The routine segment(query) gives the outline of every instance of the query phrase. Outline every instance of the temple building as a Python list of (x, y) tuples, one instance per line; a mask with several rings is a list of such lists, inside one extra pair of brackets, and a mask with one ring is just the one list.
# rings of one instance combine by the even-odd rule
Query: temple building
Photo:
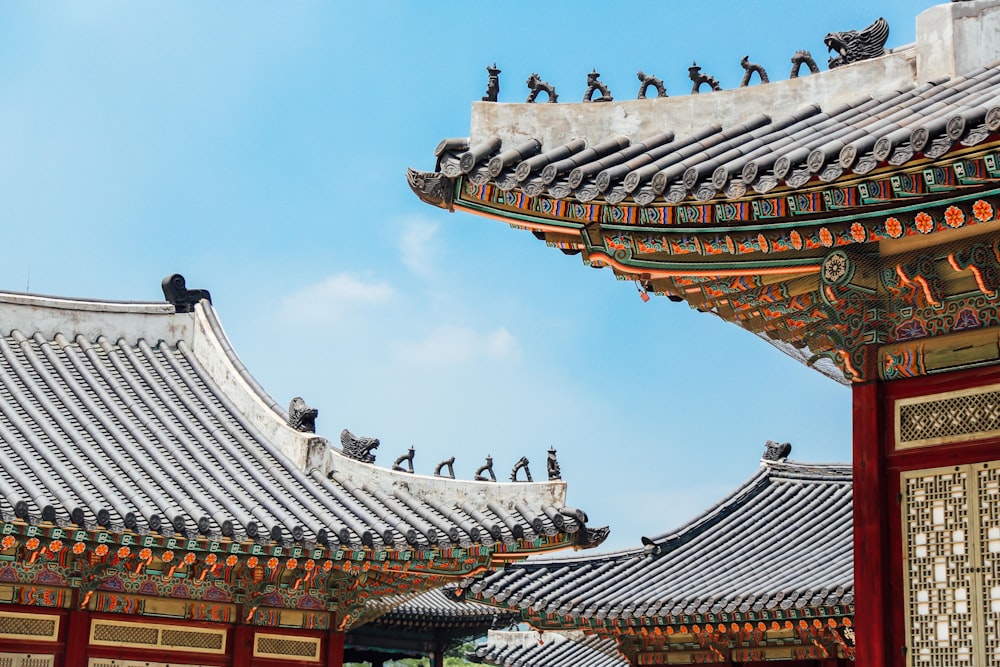
[(358, 634), (363, 627), (426, 592), (528, 554), (597, 544), (608, 532), (587, 527), (584, 512), (567, 506), (557, 466), (546, 481), (531, 482), (526, 459), (511, 474), (527, 481), (498, 484), (491, 466), (483, 466), (475, 481), (457, 481), (444, 461), (433, 476), (413, 473), (412, 457), (400, 456), (392, 469), (374, 465), (379, 440), (341, 432), (339, 447), (315, 433), (317, 411), (297, 397), (286, 412), (256, 383), (228, 343), (206, 290), (188, 290), (182, 277), (175, 274), (162, 282), (167, 303), (126, 303), (0, 293), (0, 460), (0, 664), (11, 667), (342, 665), (348, 636), (352, 650), (405, 648), (440, 665), (449, 636), (486, 630), (497, 614), (442, 612), (414, 627), (406, 616), (382, 621), (398, 643)]
[[(806, 51), (792, 55), (792, 78), (726, 90), (695, 66), (690, 69), (692, 95), (661, 98), (662, 81), (644, 74), (638, 100), (615, 99), (592, 71), (583, 103), (556, 103), (555, 87), (533, 75), (529, 103), (500, 103), (499, 67), (492, 67), (484, 101), (473, 103), (470, 137), (440, 142), (433, 171), (409, 170), (408, 180), (415, 193), (430, 205), (501, 221), (636, 286), (644, 297), (664, 296), (743, 327), (811, 367), (853, 388), (853, 448), (856, 662), (865, 665), (977, 665), (996, 662), (1000, 652), (997, 546), (1000, 528), (1000, 109), (1000, 1), (971, 0), (935, 6), (916, 17), (916, 43), (886, 50), (889, 28), (883, 20), (826, 35), (824, 43), (837, 54), (822, 73)], [(745, 61), (744, 85), (764, 71)]]
[[(643, 539), (640, 547), (607, 554), (535, 557), (462, 582), (467, 597), (520, 612), (520, 619), (546, 635), (535, 634), (535, 647), (515, 636), (495, 634), (476, 655), (497, 665), (560, 665), (548, 652), (563, 653), (572, 647), (554, 639), (554, 633), (567, 632), (566, 640), (580, 641), (579, 632), (591, 637), (582, 645), (605, 657), (598, 665), (630, 664), (639, 665), (776, 662), (784, 665), (847, 664), (855, 655), (851, 469), (846, 465), (808, 464), (786, 460), (791, 446), (769, 443), (759, 471), (720, 502), (675, 531)], [(528, 650), (536, 656), (530, 659), (522, 655)], [(610, 644), (616, 651), (600, 650)]]

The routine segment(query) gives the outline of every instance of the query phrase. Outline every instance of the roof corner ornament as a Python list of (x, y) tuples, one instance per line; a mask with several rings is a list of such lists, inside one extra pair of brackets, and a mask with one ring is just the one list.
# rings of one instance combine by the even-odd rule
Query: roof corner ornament
[(583, 530), (576, 532), (575, 549), (585, 549), (597, 547), (606, 540), (610, 533), (610, 526), (595, 528), (587, 527)]
[(499, 78), (501, 71), (494, 62), (492, 66), (487, 66), (486, 69), (489, 75), (486, 93), (481, 99), (481, 101), (488, 102), (497, 102), (500, 89)]
[(528, 467), (529, 463), (527, 457), (522, 456), (514, 466), (511, 471), (510, 480), (512, 482), (518, 482), (517, 476), (519, 471), (523, 469), (526, 477), (526, 482), (532, 482), (533, 480), (530, 471)]
[(761, 84), (769, 83), (769, 79), (765, 69), (759, 64), (749, 62), (749, 56), (745, 54), (740, 63), (745, 72), (739, 87), (748, 87), (751, 78), (754, 73), (758, 74)]
[(379, 447), (380, 443), (379, 438), (369, 437), (360, 437), (356, 436), (345, 428), (341, 433), (341, 442), (344, 455), (352, 459), (367, 463), (375, 463), (375, 456), (371, 452)]
[(173, 274), (164, 278), (161, 282), (161, 287), (166, 301), (173, 305), (176, 313), (188, 313), (193, 312), (194, 306), (203, 299), (211, 303), (211, 297), (208, 290), (200, 289), (190, 290), (186, 288), (186, 281), (182, 274)]
[(413, 192), (425, 203), (454, 212), (453, 204), (454, 198), (455, 180), (441, 173), (423, 172), (408, 168), (407, 173), (407, 180)]
[(765, 451), (761, 459), (763, 461), (782, 461), (788, 458), (792, 450), (791, 443), (779, 443), (774, 441), (768, 440), (765, 445)]
[(838, 55), (829, 59), (829, 68), (833, 69), (845, 65), (882, 56), (886, 53), (885, 47), (889, 34), (889, 26), (884, 18), (879, 18), (868, 27), (860, 31), (831, 32), (826, 35), (824, 42), (830, 51), (835, 51)]
[[(441, 461), (436, 467), (434, 473), (434, 477), (447, 477), (455, 480), (455, 475), (453, 467), (456, 458), (453, 456), (448, 459)], [(443, 468), (447, 468), (448, 474), (446, 475), (442, 474)]]
[(300, 432), (311, 433), (316, 433), (315, 421), (318, 415), (318, 410), (307, 405), (301, 397), (294, 397), (289, 405), (287, 423), (293, 429)]
[(527, 80), (526, 84), (530, 91), (525, 103), (535, 103), (537, 97), (540, 92), (545, 92), (548, 96), (547, 103), (557, 103), (558, 97), (555, 88), (547, 82), (542, 81), (540, 77), (537, 73), (532, 73)]
[[(413, 461), (415, 453), (415, 449), (411, 446), (406, 454), (399, 456), (394, 462), (391, 468), (393, 471), (402, 472), (414, 473), (414, 468)], [(407, 462), (407, 467), (403, 467), (403, 462)]]
[(556, 455), (556, 450), (553, 446), (549, 448), (547, 458), (547, 468), (548, 478), (550, 481), (561, 480), (561, 470)]
[(807, 66), (811, 74), (816, 74), (820, 71), (813, 58), (810, 51), (806, 50), (797, 50), (791, 58), (792, 69), (789, 78), (794, 79), (799, 77), (801, 68), (803, 64)]
[(474, 478), (475, 481), (487, 481), (496, 482), (496, 477), (493, 468), (493, 460), (491, 455), (488, 455), (484, 465), (480, 467), (475, 471)]
[(656, 98), (668, 97), (666, 89), (661, 79), (653, 75), (648, 75), (641, 70), (637, 71), (637, 77), (640, 82), (640, 87), (637, 95), (637, 99), (646, 99), (648, 90), (652, 86), (657, 92)]
[(712, 91), (720, 91), (721, 87), (718, 81), (713, 77), (702, 73), (700, 67), (694, 61), (692, 65), (689, 69), (689, 77), (693, 83), (691, 94), (699, 94), (701, 86), (707, 84)]
[[(587, 81), (588, 85), (582, 100), (583, 103), (600, 102), (609, 102), (614, 100), (610, 93), (609, 89), (606, 84), (599, 80), (600, 74), (594, 69), (587, 76)], [(601, 98), (593, 99), (594, 93), (600, 90)]]

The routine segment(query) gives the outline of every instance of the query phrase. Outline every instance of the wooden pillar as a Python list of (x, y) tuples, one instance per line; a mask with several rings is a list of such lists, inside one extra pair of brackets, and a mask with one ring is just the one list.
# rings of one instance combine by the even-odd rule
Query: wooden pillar
[(347, 634), (331, 630), (328, 636), (327, 645), (327, 667), (343, 667), (345, 639)]
[(254, 631), (253, 626), (243, 625), (238, 625), (234, 628), (233, 635), (233, 641), (231, 649), (232, 659), (232, 667), (250, 667), (253, 653), (253, 635)]
[(432, 667), (444, 667), (444, 652), (441, 650), (436, 650), (429, 655)]
[(891, 621), (886, 615), (901, 612), (887, 605), (886, 588), (889, 575), (888, 522), (886, 503), (886, 472), (883, 440), (884, 427), (881, 382), (874, 381), (853, 386), (853, 496), (854, 542), (856, 657), (856, 667), (889, 667), (892, 658), (887, 652)]
[(90, 630), (90, 618), (91, 614), (88, 610), (74, 609), (69, 612), (66, 620), (67, 624), (64, 659), (63, 663), (64, 667), (86, 667), (88, 660), (88, 649)]

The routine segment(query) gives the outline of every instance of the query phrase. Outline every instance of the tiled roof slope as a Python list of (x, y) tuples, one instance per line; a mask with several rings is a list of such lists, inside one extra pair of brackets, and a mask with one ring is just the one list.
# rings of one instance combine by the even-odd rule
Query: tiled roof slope
[(172, 305), (87, 301), (2, 293), (0, 299), (0, 454), (0, 514), (3, 519), (147, 532), (322, 545), (331, 547), (417, 548), (505, 544), (515, 548), (536, 537), (567, 536), (583, 529), (583, 513), (564, 506), (564, 482), (501, 484), (441, 479), (391, 471), (345, 457), (321, 438), (289, 428), (276, 404), (259, 388), (233, 353), (208, 301), (201, 301), (188, 313), (175, 312)]
[(542, 633), (535, 632), (489, 631), (487, 643), (477, 647), (475, 654), (468, 657), (475, 662), (492, 664), (504, 667), (626, 667), (629, 663), (618, 652), (614, 641), (594, 635), (585, 635), (581, 632), (561, 633), (548, 632)]
[[(877, 96), (862, 95), (852, 103), (823, 107), (811, 104), (781, 118), (760, 114), (733, 125), (705, 127), (702, 131), (675, 135), (669, 126), (650, 136), (612, 136), (592, 144), (569, 137), (560, 145), (543, 145), (537, 138), (511, 146), (492, 136), (473, 146), (462, 140), (445, 140), (438, 146), (438, 172), (449, 178), (465, 177), (475, 185), (493, 184), (501, 190), (586, 203), (600, 201), (615, 204), (628, 200), (641, 204), (736, 199), (784, 187), (796, 190), (817, 179), (828, 183), (846, 174), (867, 174), (882, 165), (900, 165), (919, 158), (937, 158), (956, 147), (978, 145), (1000, 129), (1000, 69), (994, 64), (951, 79), (943, 78)], [(410, 183), (421, 196), (415, 181), (420, 173), (411, 171)]]
[(390, 628), (399, 628), (417, 632), (437, 632), (470, 629), (464, 635), (469, 636), (486, 630), (493, 626), (508, 626), (516, 619), (515, 613), (471, 600), (459, 600), (454, 595), (455, 587), (451, 586), (429, 591), (407, 600), (374, 622), (376, 626)]
[(572, 558), (535, 558), (486, 575), (471, 584), (471, 591), (485, 600), (515, 608), (529, 609), (533, 616), (552, 614), (588, 619), (658, 617), (669, 619), (680, 615), (816, 608), (853, 604), (852, 493), (851, 468), (844, 465), (814, 465), (785, 461), (764, 461), (758, 472), (719, 504), (674, 532), (643, 540), (645, 547), (620, 552)]

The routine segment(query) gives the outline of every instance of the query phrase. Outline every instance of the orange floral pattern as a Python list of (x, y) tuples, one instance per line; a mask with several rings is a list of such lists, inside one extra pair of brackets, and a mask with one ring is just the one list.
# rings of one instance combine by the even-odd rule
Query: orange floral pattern
[(981, 222), (985, 222), (991, 220), (994, 215), (994, 211), (992, 205), (983, 200), (977, 200), (973, 206), (973, 214), (975, 218)]
[(100, 544), (95, 548), (95, 552), (97, 556), (102, 557), (106, 556), (109, 551), (109, 547), (105, 544)]
[(797, 231), (793, 230), (790, 234), (790, 243), (794, 249), (798, 250), (802, 249), (802, 240), (800, 235)]
[(131, 554), (131, 549), (127, 546), (121, 546), (117, 552), (117, 558), (122, 559), (128, 558)]
[(950, 206), (945, 210), (944, 215), (945, 222), (949, 227), (958, 228), (964, 225), (965, 221), (965, 215), (960, 209), (954, 206)]
[(867, 232), (864, 226), (858, 222), (851, 224), (850, 233), (853, 240), (858, 243), (861, 243), (865, 241), (867, 237)]
[(917, 230), (923, 234), (927, 234), (934, 230), (934, 225), (933, 220), (930, 215), (925, 212), (921, 212), (916, 216), (914, 220)]
[(886, 233), (892, 238), (900, 238), (903, 233), (903, 228), (901, 223), (896, 217), (890, 217), (885, 221)]
[(826, 247), (830, 247), (833, 245), (834, 241), (832, 233), (825, 226), (819, 230), (819, 238), (821, 243)]

